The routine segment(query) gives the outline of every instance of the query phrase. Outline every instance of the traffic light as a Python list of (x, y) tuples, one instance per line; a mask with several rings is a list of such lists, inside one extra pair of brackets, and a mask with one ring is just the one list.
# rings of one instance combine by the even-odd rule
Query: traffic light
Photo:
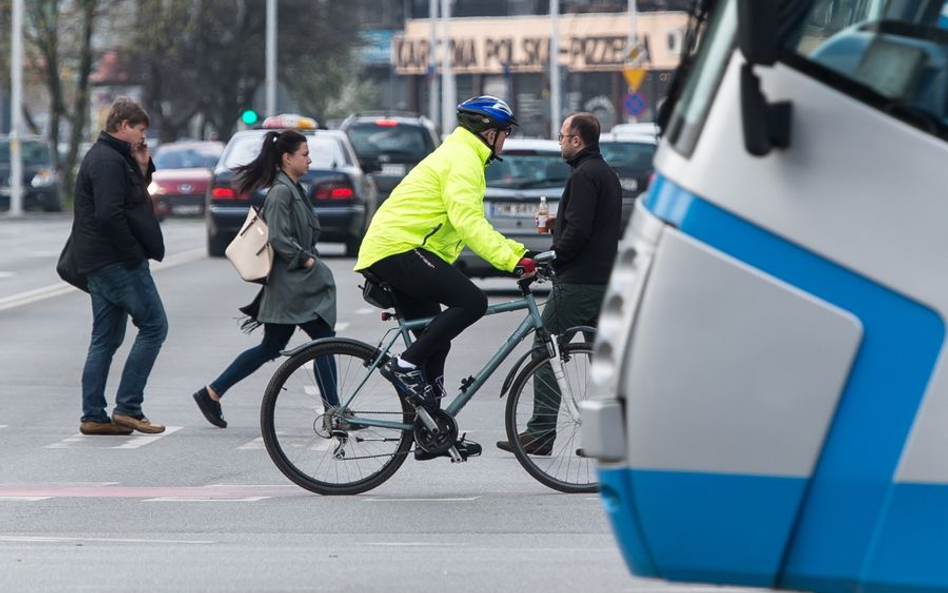
[(241, 122), (248, 126), (252, 126), (259, 122), (260, 117), (258, 113), (253, 109), (245, 109), (241, 114)]

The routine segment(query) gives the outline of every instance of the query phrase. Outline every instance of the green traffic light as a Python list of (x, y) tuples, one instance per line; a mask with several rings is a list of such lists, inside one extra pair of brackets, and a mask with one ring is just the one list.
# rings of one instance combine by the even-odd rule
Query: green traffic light
[(241, 115), (241, 121), (248, 126), (256, 124), (259, 120), (259, 115), (254, 109), (248, 109), (243, 111)]

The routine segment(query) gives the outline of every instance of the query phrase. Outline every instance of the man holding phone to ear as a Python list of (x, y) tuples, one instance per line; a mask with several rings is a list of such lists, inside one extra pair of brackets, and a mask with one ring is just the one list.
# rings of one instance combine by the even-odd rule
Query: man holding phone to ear
[[(149, 270), (148, 259), (159, 261), (164, 257), (163, 236), (146, 189), (154, 169), (145, 138), (149, 117), (142, 107), (126, 97), (120, 97), (111, 106), (104, 130), (82, 161), (75, 185), (75, 217), (72, 240), (78, 271), (86, 275), (92, 303), (93, 321), (91, 340), (82, 376), (82, 412), (80, 433), (92, 435), (126, 435), (135, 430), (145, 433), (161, 433), (166, 427), (151, 422), (142, 412), (143, 392), (149, 375), (167, 334), (168, 324), (163, 305)], [(123, 341), (129, 316), (139, 330), (123, 370), (111, 419), (106, 410), (105, 387), (113, 355)]]

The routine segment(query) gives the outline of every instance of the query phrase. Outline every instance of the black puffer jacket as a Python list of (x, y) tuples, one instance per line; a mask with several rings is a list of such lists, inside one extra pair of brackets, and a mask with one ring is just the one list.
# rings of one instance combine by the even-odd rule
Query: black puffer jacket
[(131, 153), (131, 145), (102, 131), (99, 138), (83, 159), (75, 185), (75, 214), (73, 241), (79, 273), (88, 273), (110, 263), (120, 262), (131, 269), (147, 258), (159, 261), (164, 257), (163, 236), (146, 189), (154, 169), (153, 163), (149, 164), (148, 174), (143, 176), (137, 163)]
[(621, 188), (617, 173), (603, 160), (598, 145), (584, 149), (568, 162), (574, 170), (568, 181), (559, 204), (554, 231), (553, 244), (557, 257), (554, 263), (558, 281), (568, 283), (602, 285), (607, 284), (617, 250), (621, 220)]

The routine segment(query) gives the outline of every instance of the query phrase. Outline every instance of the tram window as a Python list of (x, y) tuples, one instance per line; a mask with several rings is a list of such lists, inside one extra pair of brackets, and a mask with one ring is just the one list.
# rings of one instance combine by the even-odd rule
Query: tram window
[(788, 0), (791, 13), (799, 16), (787, 21), (780, 35), (784, 43), (793, 52), (786, 57), (789, 64), (891, 115), (936, 135), (948, 139), (948, 3), (944, 0)]

